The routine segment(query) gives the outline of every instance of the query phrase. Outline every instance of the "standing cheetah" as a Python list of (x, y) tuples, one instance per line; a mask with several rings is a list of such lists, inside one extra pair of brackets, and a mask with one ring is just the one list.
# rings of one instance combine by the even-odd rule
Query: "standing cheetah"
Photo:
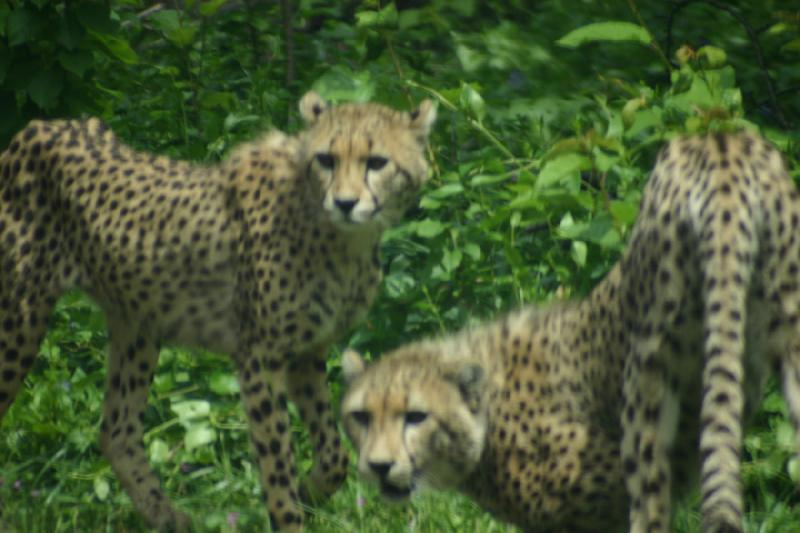
[(411, 114), (368, 103), (330, 106), (311, 91), (299, 103), (307, 128), (293, 138), (276, 131), (237, 148), (222, 164), (204, 167), (127, 148), (99, 121), (32, 121), (0, 156), (0, 417), (6, 412), (36, 355), (55, 301), (67, 288), (78, 287), (89, 293), (106, 312), (110, 337), (110, 353), (100, 447), (147, 524), (160, 530), (189, 528), (188, 516), (174, 509), (147, 461), (143, 445), (142, 418), (160, 347), (165, 342), (202, 347), (229, 354), (235, 362), (260, 472), (264, 500), (275, 528), (301, 530), (303, 522), (291, 449), (287, 400), (294, 401), (311, 434), (317, 459), (307, 487), (318, 495), (332, 494), (346, 475), (347, 456), (341, 448), (326, 382), (326, 355), (331, 344), (364, 316), (382, 277), (377, 249), (382, 231), (396, 222), (413, 201), (428, 172), (424, 146), (435, 117), (435, 107), (426, 100)]
[(588, 297), (574, 304), (525, 311), (450, 338), (407, 345), (368, 367), (351, 355), (345, 361), (350, 383), (342, 403), (346, 427), (360, 452), (360, 472), (379, 481), (388, 496), (405, 496), (420, 482), (460, 489), (503, 517), (533, 531), (605, 531), (614, 524), (625, 483), (630, 497), (630, 524), (632, 533), (653, 533), (670, 531), (671, 491), (700, 481), (704, 532), (743, 532), (740, 463), (743, 419), (758, 406), (766, 379), (772, 370), (779, 372), (794, 428), (800, 426), (800, 241), (800, 199), (777, 151), (762, 139), (750, 133), (683, 138), (672, 141), (662, 150), (643, 195), (640, 212), (624, 256)]

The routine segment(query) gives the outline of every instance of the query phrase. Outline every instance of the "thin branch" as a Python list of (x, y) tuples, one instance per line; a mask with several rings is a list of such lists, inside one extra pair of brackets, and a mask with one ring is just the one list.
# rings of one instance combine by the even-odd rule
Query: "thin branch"
[(293, 5), (291, 0), (281, 0), (282, 26), (283, 24), (285, 46), (286, 62), (286, 82), (287, 86), (291, 86), (295, 79), (294, 39), (293, 28)]
[(628, 0), (628, 4), (636, 19), (640, 26), (646, 30), (651, 37), (650, 45), (656, 52), (666, 67), (668, 72), (671, 72), (673, 69), (668, 57), (661, 48), (652, 33), (647, 26), (634, 0)]

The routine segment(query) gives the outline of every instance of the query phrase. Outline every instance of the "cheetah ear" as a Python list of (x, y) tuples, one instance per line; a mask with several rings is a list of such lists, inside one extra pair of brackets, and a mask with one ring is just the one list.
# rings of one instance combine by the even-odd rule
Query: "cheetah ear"
[(446, 373), (447, 378), (457, 386), (464, 400), (472, 412), (477, 412), (481, 404), (486, 382), (486, 374), (482, 366), (476, 363), (460, 363), (450, 372)]
[(417, 109), (409, 112), (411, 129), (416, 129), (421, 138), (426, 140), (436, 119), (437, 111), (437, 104), (431, 100), (427, 99), (422, 101)]
[(364, 372), (366, 365), (362, 356), (356, 351), (348, 347), (342, 354), (342, 368), (345, 381), (348, 384), (352, 383), (356, 378)]
[(319, 94), (312, 90), (309, 90), (301, 99), (299, 105), (299, 109), (302, 117), (306, 125), (310, 126), (314, 124), (322, 113), (330, 106)]

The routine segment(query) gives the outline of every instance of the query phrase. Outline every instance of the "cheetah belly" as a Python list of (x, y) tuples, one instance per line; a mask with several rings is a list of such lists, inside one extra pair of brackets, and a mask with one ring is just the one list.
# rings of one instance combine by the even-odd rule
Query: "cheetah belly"
[(233, 354), (237, 349), (238, 325), (234, 303), (235, 285), (232, 279), (203, 280), (198, 282), (180, 294), (172, 309), (164, 314), (161, 321), (164, 325), (162, 335), (165, 341), (181, 345), (207, 349), (215, 352)]

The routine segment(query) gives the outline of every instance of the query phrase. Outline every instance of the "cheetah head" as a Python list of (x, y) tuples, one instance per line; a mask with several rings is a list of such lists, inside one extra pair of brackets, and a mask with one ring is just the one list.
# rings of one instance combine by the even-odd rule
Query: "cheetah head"
[(418, 488), (446, 489), (459, 487), (473, 471), (483, 452), (487, 427), (487, 381), (483, 368), (476, 363), (461, 361), (439, 361), (431, 353), (432, 344), (418, 343), (400, 349), (368, 367), (359, 355), (350, 349), (344, 353), (343, 368), (347, 388), (342, 402), (343, 418), (346, 431), (359, 453), (358, 469), (363, 477), (377, 482), (383, 495), (390, 500), (405, 500)]
[(346, 103), (331, 107), (316, 93), (310, 90), (300, 101), (300, 111), (307, 128), (301, 137), (302, 157), (309, 174), (319, 183), (323, 197), (323, 209), (334, 223), (348, 230), (373, 224), (383, 229), (396, 223), (417, 197), (417, 192), (428, 176), (428, 166), (425, 155), (427, 140), (436, 115), (435, 105), (429, 100), (424, 100), (414, 112), (402, 112), (374, 103)]

